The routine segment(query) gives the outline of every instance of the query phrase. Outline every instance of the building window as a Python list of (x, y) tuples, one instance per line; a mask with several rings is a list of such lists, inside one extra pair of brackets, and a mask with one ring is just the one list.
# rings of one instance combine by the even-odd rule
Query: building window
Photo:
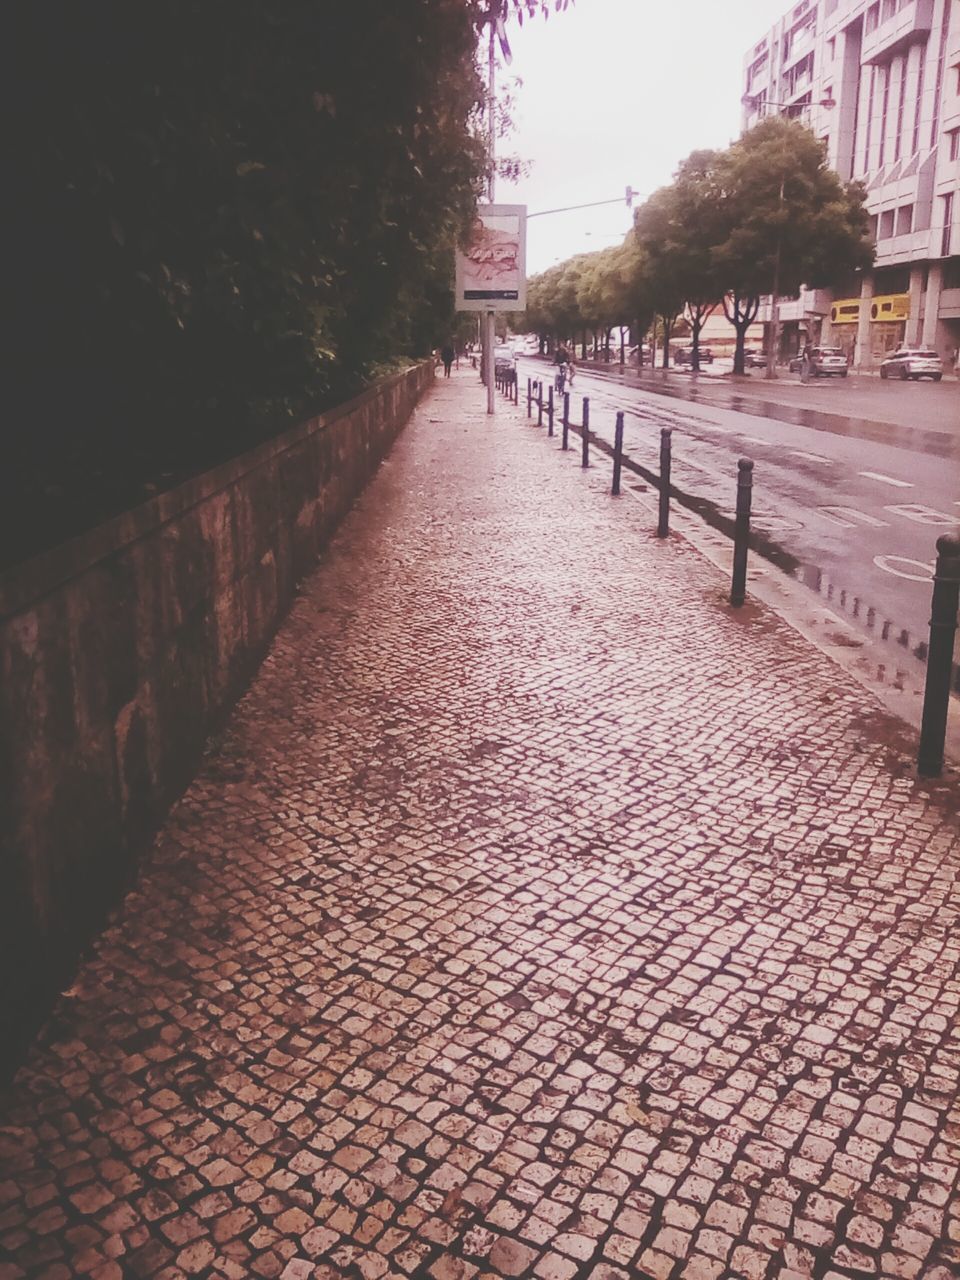
[(955, 162), (960, 156), (960, 128), (949, 131), (946, 135), (948, 159)]
[(881, 240), (892, 237), (894, 229), (894, 210), (890, 209), (881, 213), (879, 224), (879, 233), (878, 238)]
[(881, 111), (878, 167), (882, 167), (885, 162), (886, 140), (892, 68), (889, 64), (882, 69), (883, 81), (883, 86)]
[(943, 213), (942, 226), (941, 256), (947, 257), (951, 251), (951, 234), (952, 226), (954, 193), (951, 192), (941, 197), (941, 201)]
[(838, 6), (839, 0), (826, 0), (825, 9), (825, 15), (828, 16), (835, 12)]
[(943, 264), (942, 273), (942, 285), (944, 289), (960, 289), (960, 257), (953, 257)]
[(906, 59), (902, 58), (899, 65), (900, 81), (897, 121), (895, 138), (894, 159), (898, 161), (901, 157), (901, 148), (905, 117), (907, 73)]
[(872, 242), (875, 244), (878, 237), (878, 215), (872, 215), (869, 220), (869, 231)]
[(896, 212), (896, 227), (895, 234), (899, 236), (910, 234), (913, 228), (913, 205), (906, 205), (900, 207)]
[(873, 169), (871, 154), (871, 142), (873, 125), (875, 96), (877, 72), (877, 67), (874, 63), (870, 68), (870, 77), (866, 101), (866, 124), (864, 145), (863, 168), (864, 175), (868, 173)]
[(912, 142), (911, 155), (915, 155), (919, 148), (919, 135), (924, 85), (924, 71), (925, 59), (921, 58), (918, 73), (916, 103)]
[(879, 3), (874, 3), (867, 11), (865, 28), (865, 32), (868, 34), (876, 30), (879, 22), (879, 11), (880, 7)]
[(882, 7), (882, 14), (881, 21), (885, 22), (896, 14), (897, 5), (896, 0), (883, 0)]

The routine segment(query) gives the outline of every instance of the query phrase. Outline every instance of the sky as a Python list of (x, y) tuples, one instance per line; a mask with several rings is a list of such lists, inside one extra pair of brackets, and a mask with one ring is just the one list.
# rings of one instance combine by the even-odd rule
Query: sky
[(642, 197), (669, 183), (679, 162), (694, 149), (726, 146), (740, 133), (743, 56), (789, 8), (789, 0), (578, 0), (565, 12), (507, 25), (513, 65), (498, 68), (498, 80), (514, 92), (514, 133), (498, 143), (498, 150), (533, 162), (530, 175), (513, 184), (497, 179), (497, 202), (526, 204), (530, 212), (619, 197), (618, 205), (535, 218), (528, 222), (527, 270), (532, 275), (574, 254), (607, 248), (620, 242), (632, 221), (623, 195), (628, 184)]

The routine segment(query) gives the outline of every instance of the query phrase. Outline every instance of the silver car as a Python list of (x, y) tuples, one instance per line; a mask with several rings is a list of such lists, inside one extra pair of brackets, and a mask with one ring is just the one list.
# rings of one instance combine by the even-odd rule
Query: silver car
[[(812, 377), (831, 376), (847, 377), (849, 365), (846, 354), (841, 347), (813, 347), (809, 352), (809, 370)], [(803, 357), (798, 354), (789, 361), (789, 371), (802, 371)]]
[(918, 380), (927, 376), (938, 383), (944, 374), (942, 361), (935, 351), (928, 349), (899, 349), (883, 359), (880, 368), (880, 377), (884, 379), (893, 378)]

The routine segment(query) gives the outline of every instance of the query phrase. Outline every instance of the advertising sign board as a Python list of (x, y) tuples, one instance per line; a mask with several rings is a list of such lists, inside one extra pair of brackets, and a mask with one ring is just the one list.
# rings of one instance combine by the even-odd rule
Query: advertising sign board
[(526, 219), (526, 205), (485, 204), (478, 207), (470, 244), (465, 252), (458, 251), (456, 257), (456, 310), (461, 311), (523, 311), (526, 305), (525, 245)]

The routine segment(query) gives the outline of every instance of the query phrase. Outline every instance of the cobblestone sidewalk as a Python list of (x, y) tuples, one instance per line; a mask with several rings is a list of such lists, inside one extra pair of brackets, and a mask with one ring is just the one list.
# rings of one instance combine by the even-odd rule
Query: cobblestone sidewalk
[(655, 540), (648, 511), (631, 493), (612, 501), (606, 460), (587, 473), (504, 402), (488, 422), (475, 375), (463, 371), (429, 395), (299, 598), (259, 676), (167, 825), (137, 887), (54, 1012), (0, 1106), (0, 1279), (259, 1277), (591, 1280), (900, 1277), (946, 1280), (958, 1273), (958, 821), (955, 784), (918, 784), (896, 728), (838, 669), (767, 612), (726, 609), (719, 574), (680, 539)]

